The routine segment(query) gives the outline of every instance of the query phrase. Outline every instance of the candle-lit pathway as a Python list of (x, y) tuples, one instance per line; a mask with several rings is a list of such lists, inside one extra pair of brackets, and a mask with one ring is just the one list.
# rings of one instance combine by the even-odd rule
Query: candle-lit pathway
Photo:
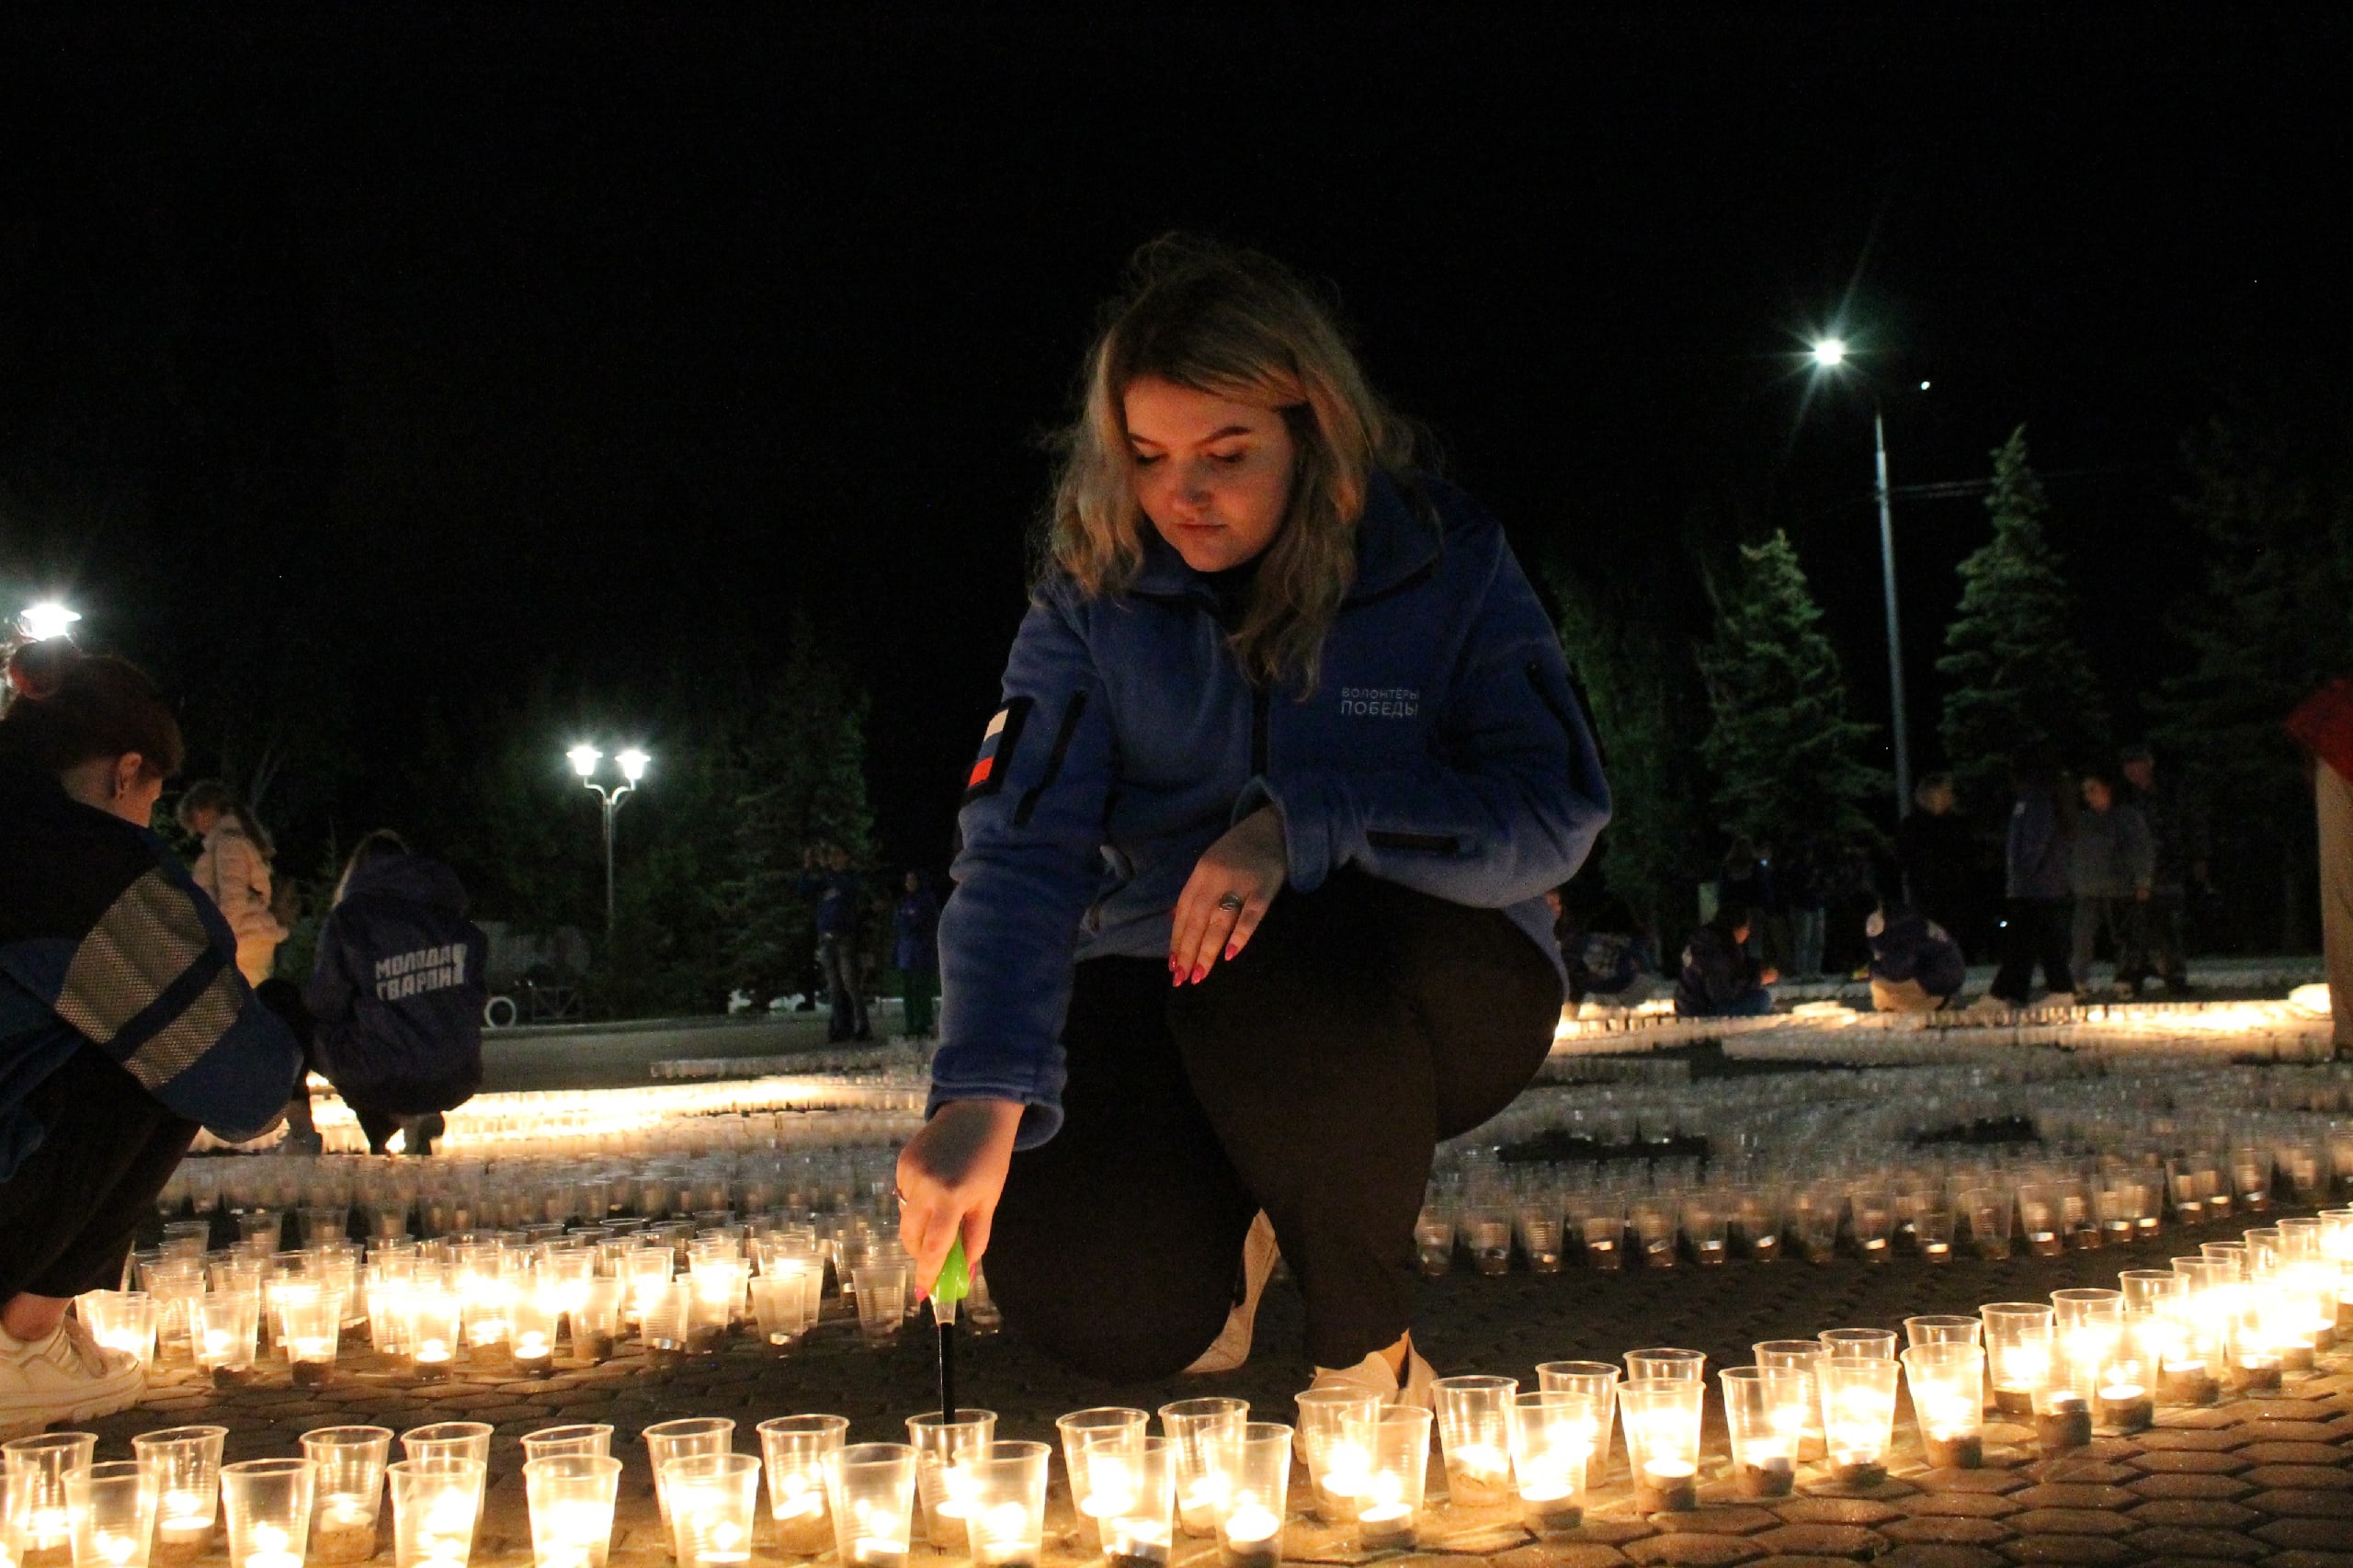
[[(2018, 1462), (1973, 1472), (1921, 1473), (1908, 1405), (1899, 1407), (1897, 1478), (1867, 1497), (1816, 1495), (1770, 1506), (1715, 1504), (1688, 1516), (1633, 1517), (1622, 1480), (1596, 1488), (1586, 1527), (1571, 1541), (1529, 1545), (1508, 1515), (1434, 1508), (1422, 1542), (1428, 1552), (1491, 1556), (1513, 1568), (1614, 1568), (1620, 1563), (1686, 1568), (1815, 1568), (1865, 1559), (1901, 1568), (1995, 1568), (2047, 1562), (2095, 1568), (2173, 1559), (2308, 1568), (2353, 1567), (2353, 1359), (2339, 1355), (2276, 1400), (2162, 1415), (2158, 1429), (2133, 1439), (2107, 1439), (2048, 1465), (2000, 1448), (2022, 1431), (1988, 1426), (1991, 1457)], [(133, 1433), (205, 1420), (229, 1426), (229, 1459), (291, 1454), (307, 1428), (362, 1421), (401, 1428), (443, 1418), (493, 1423), (492, 1503), (474, 1561), (484, 1568), (520, 1568), (529, 1561), (517, 1439), (526, 1430), (568, 1421), (610, 1422), (626, 1464), (614, 1559), (625, 1566), (665, 1562), (638, 1432), (652, 1422), (692, 1414), (735, 1417), (738, 1450), (757, 1451), (753, 1426), (770, 1415), (824, 1411), (850, 1417), (852, 1441), (898, 1437), (932, 1387), (929, 1347), (919, 1332), (879, 1354), (860, 1346), (852, 1324), (832, 1319), (797, 1353), (779, 1358), (748, 1343), (661, 1371), (631, 1351), (606, 1365), (520, 1382), (485, 1370), (431, 1389), (414, 1387), (371, 1354), (348, 1352), (328, 1387), (295, 1390), (280, 1367), (255, 1386), (217, 1392), (186, 1372), (164, 1372), (142, 1406), (95, 1425), (101, 1458), (126, 1458)], [(1712, 1369), (1750, 1360), (1749, 1344), (1839, 1326), (1897, 1326), (1907, 1314), (1973, 1311), (1986, 1301), (2040, 1301), (2054, 1288), (2113, 1284), (2120, 1269), (2153, 1267), (2259, 1221), (2245, 1216), (2199, 1228), (2174, 1227), (2133, 1246), (2003, 1262), (1780, 1264), (1484, 1279), (1461, 1271), (1427, 1285), (1419, 1341), (1442, 1373), (1496, 1372), (1532, 1381), (1535, 1362), (1557, 1358), (1616, 1359), (1628, 1349), (1667, 1343), (1707, 1350)], [(1287, 1421), (1309, 1369), (1299, 1355), (1299, 1300), (1280, 1283), (1268, 1292), (1253, 1363), (1227, 1376), (1123, 1387), (1073, 1378), (1004, 1336), (967, 1343), (961, 1360), (965, 1401), (1000, 1412), (1000, 1436), (1052, 1439), (1055, 1415), (1092, 1404), (1142, 1405), (1216, 1392), (1247, 1397), (1265, 1418)], [(1354, 1563), (1352, 1541), (1294, 1518), (1288, 1540), (1292, 1559)], [(1724, 1453), (1721, 1407), (1711, 1388), (1708, 1453)], [(1072, 1521), (1058, 1483), (1049, 1538)], [(388, 1508), (380, 1562), (391, 1565)]]

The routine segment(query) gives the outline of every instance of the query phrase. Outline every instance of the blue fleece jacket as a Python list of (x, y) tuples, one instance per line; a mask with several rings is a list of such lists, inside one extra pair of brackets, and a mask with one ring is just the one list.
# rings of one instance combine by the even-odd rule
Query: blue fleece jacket
[(954, 891), (940, 917), (943, 1044), (934, 1062), (932, 1102), (992, 1097), (1025, 1104), (1020, 1146), (1042, 1143), (1059, 1128), (1065, 1070), (1060, 1043), (1076, 962), (1101, 956), (1165, 957), (1176, 902), (1201, 853), (1238, 820), (1270, 803), (1283, 817), (1290, 888), (1312, 892), (1343, 866), (1466, 905), (1503, 909), (1559, 965), (1544, 894), (1578, 869), (1610, 812), (1595, 747), (1570, 687), (1557, 635), (1494, 519), (1457, 489), (1423, 480), (1417, 503), (1386, 477), (1374, 481), (1358, 529), (1356, 578), (1324, 646), (1321, 677), (1313, 693), (1253, 687), (1230, 650), (1213, 589), (1146, 527), (1145, 563), (1127, 592), (1089, 599), (1066, 581), (1047, 585), (1020, 626), (1003, 683), (1004, 699), (968, 779)]
[(2061, 901), (2070, 896), (2069, 845), (2051, 790), (2029, 785), (2019, 790), (2007, 829), (2006, 844), (2006, 896), (2016, 900)]

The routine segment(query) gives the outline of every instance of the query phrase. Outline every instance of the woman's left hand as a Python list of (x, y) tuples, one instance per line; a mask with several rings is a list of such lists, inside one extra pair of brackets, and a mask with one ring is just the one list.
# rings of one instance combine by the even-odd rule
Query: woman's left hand
[(1260, 809), (1229, 829), (1205, 851), (1191, 874), (1176, 907), (1169, 960), (1173, 984), (1199, 983), (1222, 956), (1231, 960), (1244, 949), (1288, 878), (1284, 827), (1279, 811), (1271, 805)]

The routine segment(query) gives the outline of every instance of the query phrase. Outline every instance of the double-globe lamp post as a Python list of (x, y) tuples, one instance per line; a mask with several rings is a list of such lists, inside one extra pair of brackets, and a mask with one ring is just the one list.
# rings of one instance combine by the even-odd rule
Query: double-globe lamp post
[(623, 780), (616, 787), (599, 783), (595, 777), (605, 756), (598, 747), (583, 743), (569, 749), (565, 756), (583, 784), (599, 797), (601, 807), (602, 841), (605, 869), (608, 946), (615, 933), (616, 913), (614, 856), (616, 814), (623, 801), (634, 792), (650, 766), (650, 756), (633, 745), (618, 753), (612, 759)]
[[(1874, 490), (1878, 511), (1892, 702), (1892, 733), (1897, 821), (1910, 809), (1912, 790), (1907, 713), (1893, 555), (1889, 468), (1882, 414), (1874, 397), (1875, 477)], [(1813, 344), (1810, 355), (1817, 370), (1835, 373), (1844, 368), (1848, 351), (1843, 339), (1828, 336)]]

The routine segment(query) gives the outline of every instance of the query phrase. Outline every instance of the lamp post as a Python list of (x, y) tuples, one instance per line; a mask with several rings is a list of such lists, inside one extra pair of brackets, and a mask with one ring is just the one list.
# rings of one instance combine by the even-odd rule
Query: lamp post
[[(1882, 414), (1874, 396), (1873, 423), (1875, 447), (1874, 494), (1878, 510), (1892, 706), (1892, 733), (1897, 819), (1901, 820), (1910, 805), (1912, 788), (1906, 702), (1893, 553), (1889, 467)], [(1836, 373), (1844, 367), (1847, 350), (1844, 340), (1829, 336), (1812, 345), (1812, 358), (1817, 369)]]
[(28, 606), (20, 617), (19, 625), (23, 634), (29, 641), (45, 641), (68, 635), (72, 626), (82, 619), (79, 613), (54, 599)]
[(615, 870), (615, 820), (620, 805), (637, 789), (650, 764), (650, 756), (640, 748), (627, 747), (612, 758), (624, 781), (610, 787), (597, 782), (595, 776), (604, 756), (599, 748), (584, 743), (569, 749), (565, 756), (583, 784), (598, 796), (601, 807), (602, 842), (605, 869), (608, 943), (613, 939), (616, 924)]

